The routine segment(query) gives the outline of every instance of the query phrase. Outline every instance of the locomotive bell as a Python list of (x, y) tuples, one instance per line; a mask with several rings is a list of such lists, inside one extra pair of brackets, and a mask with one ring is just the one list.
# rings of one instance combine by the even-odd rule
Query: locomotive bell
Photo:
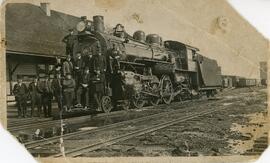
[(141, 42), (145, 42), (146, 39), (145, 32), (139, 30), (139, 31), (134, 32), (133, 37), (134, 39)]
[(80, 32), (84, 31), (86, 27), (85, 23), (82, 21), (78, 23), (76, 27), (77, 31)]
[(98, 32), (104, 33), (105, 29), (104, 22), (104, 17), (99, 15), (95, 15), (97, 16), (93, 16), (93, 23), (94, 29), (97, 33)]
[(161, 37), (159, 35), (155, 34), (150, 34), (146, 36), (146, 42), (150, 44), (160, 46), (162, 41)]

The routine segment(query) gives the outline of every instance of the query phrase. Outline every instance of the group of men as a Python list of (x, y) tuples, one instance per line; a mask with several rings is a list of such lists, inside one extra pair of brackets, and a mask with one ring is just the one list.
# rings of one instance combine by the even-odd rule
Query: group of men
[(34, 115), (34, 110), (36, 106), (37, 108), (37, 116), (41, 117), (41, 110), (43, 106), (44, 117), (50, 117), (51, 115), (51, 110), (52, 104), (51, 106), (52, 95), (52, 91), (51, 84), (49, 80), (49, 76), (46, 76), (44, 81), (40, 82), (38, 78), (39, 77), (34, 78), (33, 82), (31, 82), (27, 88), (26, 84), (25, 84), (20, 76), (18, 79), (18, 83), (14, 85), (13, 94), (15, 95), (15, 99), (17, 103), (18, 113), (18, 117), (27, 117), (27, 102), (30, 97), (31, 105), (31, 111), (30, 116), (33, 117)]
[(118, 60), (120, 52), (114, 43), (109, 56), (109, 60), (106, 59), (104, 55), (102, 55), (100, 43), (96, 42), (91, 47), (90, 52), (82, 56), (81, 52), (77, 52), (75, 56), (67, 55), (63, 62), (60, 58), (56, 58), (56, 63), (54, 67), (54, 79), (51, 81), (48, 74), (45, 78), (45, 80), (41, 81), (37, 78), (34, 79), (32, 83), (30, 83), (28, 87), (23, 83), (21, 77), (18, 81), (13, 90), (17, 104), (19, 117), (25, 117), (27, 108), (27, 100), (31, 98), (31, 116), (33, 116), (35, 107), (37, 107), (37, 113), (39, 117), (41, 114), (41, 109), (43, 108), (45, 118), (51, 116), (52, 102), (54, 97), (58, 105), (58, 109), (66, 111), (72, 111), (73, 106), (87, 110), (95, 106), (97, 111), (102, 111), (101, 104), (101, 99), (105, 92), (106, 87), (111, 83), (106, 82), (106, 77), (108, 74), (113, 74), (113, 71), (119, 69), (120, 67)]

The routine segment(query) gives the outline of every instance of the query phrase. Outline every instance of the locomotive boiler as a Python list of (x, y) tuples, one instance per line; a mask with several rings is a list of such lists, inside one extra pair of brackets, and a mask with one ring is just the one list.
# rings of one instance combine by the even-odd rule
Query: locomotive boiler
[[(112, 108), (112, 104), (120, 104), (124, 109), (128, 109), (132, 105), (137, 108), (141, 108), (145, 105), (157, 105), (160, 103), (170, 104), (173, 100), (179, 101), (201, 96), (202, 95), (213, 96), (221, 86), (221, 70), (217, 63), (217, 61), (206, 57), (198, 53), (199, 49), (180, 42), (171, 40), (165, 41), (157, 34), (150, 34), (146, 35), (143, 31), (136, 31), (132, 36), (126, 33), (123, 25), (117, 24), (115, 28), (110, 31), (104, 27), (104, 20), (103, 16), (94, 16), (92, 21), (83, 21), (79, 22), (73, 34), (74, 40), (72, 47), (72, 54), (79, 52), (84, 56), (90, 56), (97, 43), (99, 44), (101, 53), (106, 60), (106, 80), (104, 85), (105, 93), (101, 99), (102, 108), (104, 112), (109, 112)], [(113, 83), (121, 84), (121, 87), (117, 86), (122, 89), (121, 96), (116, 98), (115, 96)], [(119, 95), (119, 91), (115, 94)]]

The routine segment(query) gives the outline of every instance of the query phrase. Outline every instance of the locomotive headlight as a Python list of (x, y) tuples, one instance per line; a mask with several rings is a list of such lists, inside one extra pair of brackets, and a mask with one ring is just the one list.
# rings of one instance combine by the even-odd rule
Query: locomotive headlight
[(84, 31), (86, 29), (86, 25), (85, 22), (82, 21), (78, 23), (76, 27), (77, 31), (80, 32)]

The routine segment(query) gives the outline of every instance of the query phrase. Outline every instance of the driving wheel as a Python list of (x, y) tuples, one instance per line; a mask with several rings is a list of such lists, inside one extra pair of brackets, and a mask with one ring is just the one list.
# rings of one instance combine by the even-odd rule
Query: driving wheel
[(112, 102), (110, 97), (108, 96), (103, 96), (101, 100), (101, 105), (102, 109), (105, 113), (109, 113), (112, 109)]

